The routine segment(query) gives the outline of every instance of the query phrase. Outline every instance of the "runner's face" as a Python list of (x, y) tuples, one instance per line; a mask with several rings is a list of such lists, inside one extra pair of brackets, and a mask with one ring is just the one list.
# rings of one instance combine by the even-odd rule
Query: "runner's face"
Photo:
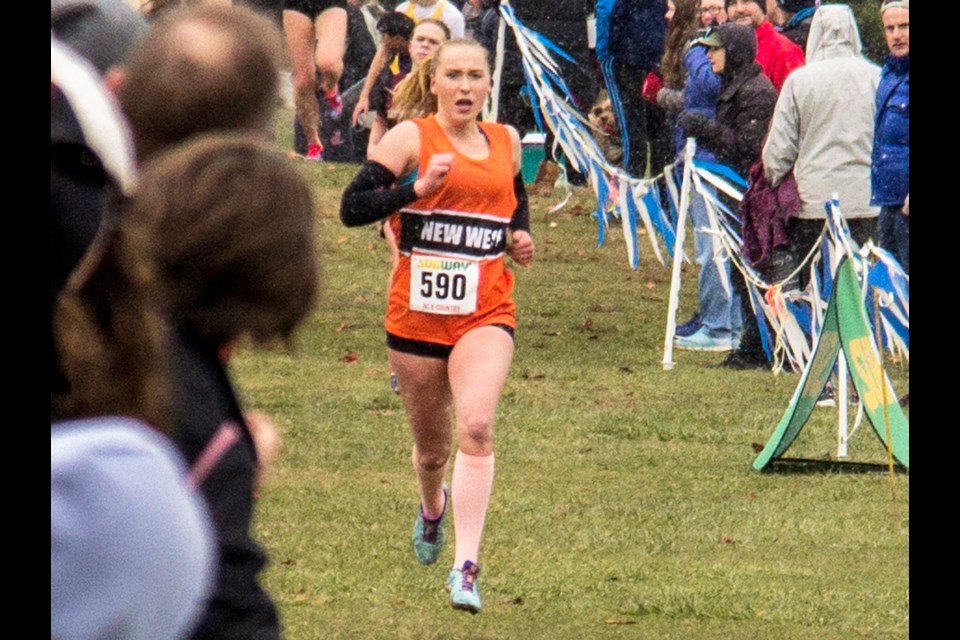
[(481, 110), (491, 90), (491, 80), (486, 60), (486, 52), (480, 45), (464, 44), (445, 47), (436, 58), (436, 68), (431, 79), (431, 90), (438, 98), (438, 111), (454, 121), (475, 119)]
[(410, 43), (409, 52), (412, 59), (415, 63), (420, 63), (425, 59), (433, 55), (439, 47), (446, 39), (445, 34), (439, 26), (429, 23), (421, 23), (415, 29)]

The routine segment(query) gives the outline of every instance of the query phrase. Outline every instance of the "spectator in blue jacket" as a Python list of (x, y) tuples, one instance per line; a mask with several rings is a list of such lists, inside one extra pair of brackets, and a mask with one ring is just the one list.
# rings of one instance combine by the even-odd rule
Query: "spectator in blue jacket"
[[(672, 115), (685, 110), (699, 112), (712, 119), (716, 117), (716, 105), (721, 83), (720, 76), (713, 72), (704, 46), (691, 46), (700, 27), (715, 27), (727, 20), (723, 0), (677, 0), (667, 36), (667, 49), (661, 66), (666, 87), (658, 93), (658, 103)], [(698, 279), (699, 301), (698, 309), (688, 321), (678, 326), (675, 335), (677, 348), (704, 351), (730, 351), (738, 344), (742, 321), (739, 299), (722, 285), (721, 270), (730, 278), (729, 258), (714, 257), (720, 250), (718, 239), (709, 232), (711, 226), (703, 196), (692, 190), (689, 213), (694, 230), (696, 261), (700, 268)], [(675, 140), (677, 171), (681, 175), (687, 133), (677, 125)], [(716, 157), (706, 148), (698, 146), (694, 158), (714, 163)], [(705, 181), (702, 186), (715, 194), (715, 189)], [(679, 83), (681, 90), (673, 89)]]
[(641, 96), (641, 89), (649, 73), (658, 69), (665, 48), (667, 4), (665, 0), (596, 0), (596, 52), (607, 89), (613, 103), (621, 133), (625, 167), (631, 175), (642, 178), (648, 174), (647, 157), (650, 145), (650, 176), (656, 176), (670, 160), (673, 151), (664, 110)]
[(881, 18), (888, 47), (890, 51), (885, 60), (876, 96), (876, 112), (871, 179), (872, 194), (871, 204), (881, 206), (878, 222), (879, 245), (889, 251), (901, 263), (905, 272), (909, 273), (909, 13), (909, 0), (885, 0), (881, 7)]

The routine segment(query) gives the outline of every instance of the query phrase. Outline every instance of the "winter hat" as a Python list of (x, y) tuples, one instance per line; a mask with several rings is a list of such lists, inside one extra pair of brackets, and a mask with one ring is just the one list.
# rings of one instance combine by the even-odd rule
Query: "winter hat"
[(818, 5), (818, 0), (776, 0), (778, 7), (790, 13), (796, 13), (805, 8), (814, 7)]
[[(765, 2), (762, 0), (749, 0), (751, 1), (758, 5), (758, 6), (765, 15), (766, 11)], [(725, 5), (728, 9), (730, 5), (735, 3), (737, 0), (725, 0)]]
[(694, 41), (694, 45), (700, 45), (708, 47), (723, 47), (724, 44), (720, 37), (718, 29), (715, 28), (707, 30), (706, 33)]
[(100, 417), (52, 424), (51, 433), (51, 638), (66, 640), (86, 638), (123, 638), (127, 640), (171, 640), (186, 637), (202, 613), (208, 593), (214, 583), (217, 558), (215, 536), (202, 496), (187, 486), (186, 463), (172, 443), (145, 424), (123, 417)]
[(122, 63), (133, 46), (147, 32), (148, 26), (144, 16), (120, 0), (51, 0), (51, 28), (59, 40), (65, 43), (93, 64), (102, 75), (111, 67)]
[[(68, 45), (69, 51), (63, 58), (76, 58), (71, 54), (78, 54), (82, 61), (78, 63), (67, 60), (62, 69), (68, 76), (62, 81), (70, 86), (78, 74), (73, 72), (75, 66), (84, 66), (89, 63), (97, 76), (102, 76), (113, 66), (122, 65), (131, 49), (147, 31), (149, 25), (141, 14), (120, 0), (51, 0), (51, 31), (59, 43)], [(68, 100), (55, 99), (51, 107), (51, 142), (85, 144), (90, 147), (95, 147), (87, 139), (101, 125), (91, 125), (86, 131), (78, 121), (76, 111), (84, 105), (75, 104), (81, 94), (74, 93)], [(65, 91), (70, 87), (58, 85), (61, 90)]]
[(51, 143), (64, 143), (83, 144), (93, 152), (124, 193), (132, 193), (137, 181), (137, 176), (132, 135), (115, 99), (107, 91), (95, 68), (84, 58), (55, 38), (51, 36), (51, 80), (55, 89), (51, 110)]

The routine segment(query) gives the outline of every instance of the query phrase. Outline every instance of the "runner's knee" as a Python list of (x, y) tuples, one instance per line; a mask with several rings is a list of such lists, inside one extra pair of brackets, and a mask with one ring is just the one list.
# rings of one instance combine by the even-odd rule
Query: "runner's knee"
[(475, 415), (473, 416), (467, 416), (462, 422), (460, 428), (460, 439), (464, 444), (468, 443), (477, 448), (486, 449), (492, 445), (493, 437), (493, 417), (484, 415)]
[(416, 462), (419, 467), (427, 471), (435, 471), (442, 468), (447, 462), (449, 458), (451, 449), (449, 442), (443, 444), (439, 444), (426, 450), (418, 445), (416, 455)]

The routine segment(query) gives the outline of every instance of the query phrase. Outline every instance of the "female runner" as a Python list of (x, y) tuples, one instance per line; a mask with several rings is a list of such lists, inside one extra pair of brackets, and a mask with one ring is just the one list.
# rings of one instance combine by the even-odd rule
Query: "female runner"
[[(397, 375), (414, 442), (412, 458), (418, 481), (421, 505), (414, 525), (413, 544), (417, 559), (424, 564), (436, 562), (444, 541), (443, 523), (449, 495), (444, 481), (454, 434), (458, 446), (449, 493), (453, 513), (455, 537), (454, 563), (447, 580), (453, 608), (476, 613), (482, 608), (478, 585), (480, 543), (494, 476), (493, 425), (497, 404), (510, 367), (514, 348), (515, 306), (511, 296), (515, 277), (505, 266), (504, 253), (523, 266), (530, 265), (535, 247), (529, 232), (529, 212), (521, 174), (521, 146), (518, 132), (509, 126), (477, 121), (492, 84), (486, 48), (474, 41), (456, 39), (444, 43), (435, 53), (431, 89), (437, 98), (437, 114), (399, 123), (387, 132), (342, 197), (341, 218), (347, 226), (360, 226), (389, 216), (400, 246), (400, 262), (392, 274), (386, 322), (390, 364)], [(419, 174), (414, 182), (396, 186), (415, 171)]]

